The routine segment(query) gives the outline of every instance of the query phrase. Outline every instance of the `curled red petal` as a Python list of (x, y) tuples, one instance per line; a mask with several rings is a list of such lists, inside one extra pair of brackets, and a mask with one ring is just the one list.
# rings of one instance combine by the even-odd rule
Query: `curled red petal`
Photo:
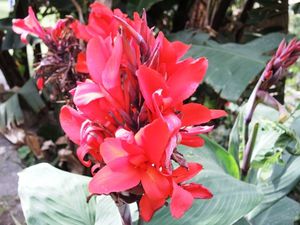
[(86, 167), (90, 167), (92, 162), (90, 161), (92, 160), (86, 159), (86, 157), (88, 153), (88, 146), (79, 146), (77, 149), (76, 154), (77, 152), (77, 156), (81, 163)]
[(79, 144), (80, 144), (80, 133), (82, 124), (86, 119), (74, 109), (68, 106), (64, 106), (61, 108), (60, 115), (60, 123), (63, 129), (67, 135), (74, 143)]

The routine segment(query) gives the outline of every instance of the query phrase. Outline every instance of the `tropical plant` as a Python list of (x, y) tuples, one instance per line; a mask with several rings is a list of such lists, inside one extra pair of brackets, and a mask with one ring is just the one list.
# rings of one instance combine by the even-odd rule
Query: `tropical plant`
[[(182, 58), (190, 47), (179, 41), (169, 42), (161, 32), (156, 37), (147, 25), (145, 12), (141, 18), (136, 12), (132, 20), (117, 9), (113, 11), (98, 3), (93, 3), (87, 24), (74, 20), (69, 23), (61, 20), (55, 28), (47, 29), (41, 27), (30, 8), (28, 17), (14, 21), (14, 30), (22, 35), (24, 42), (28, 34), (36, 35), (48, 45), (62, 43), (67, 48), (70, 43), (82, 43), (68, 60), (77, 60), (68, 69), (85, 75), (82, 79), (74, 75), (74, 89), (70, 90), (72, 100), (60, 110), (60, 122), (68, 137), (78, 146), (77, 155), (83, 165), (91, 169), (92, 178), (60, 171), (46, 164), (40, 164), (29, 168), (20, 174), (19, 192), (27, 224), (141, 224), (146, 221), (152, 224), (293, 224), (300, 212), (300, 204), (286, 196), (299, 181), (300, 175), (297, 168), (300, 150), (300, 135), (297, 128), (300, 113), (298, 107), (290, 115), (283, 105), (270, 94), (270, 89), (286, 76), (288, 67), (295, 63), (300, 55), (300, 41), (292, 40), (287, 44), (282, 40), (275, 54), (267, 64), (249, 98), (240, 111), (230, 135), (228, 151), (203, 134), (212, 130), (211, 120), (225, 116), (224, 110), (209, 109), (198, 103), (188, 103), (184, 101), (192, 95), (203, 78), (208, 66), (206, 58)], [(197, 44), (187, 54), (197, 57), (198, 51), (209, 55), (212, 51), (221, 52), (218, 56), (229, 59), (224, 64), (230, 74), (247, 73), (245, 80), (241, 82), (239, 90), (232, 96), (229, 91), (222, 94), (228, 99), (237, 100), (251, 79), (260, 71), (267, 60), (263, 53), (275, 47), (269, 40), (279, 38), (277, 33), (241, 46), (232, 44), (221, 45), (211, 40), (206, 36), (193, 33), (185, 33), (182, 37)], [(81, 41), (68, 42), (70, 36), (60, 35), (66, 28)], [(237, 61), (243, 65), (250, 65), (251, 69), (246, 71), (236, 68)], [(209, 71), (209, 79), (220, 76), (215, 62), (215, 72)], [(228, 87), (236, 89), (231, 75), (227, 75)], [(228, 57), (228, 49), (240, 46), (230, 54), (234, 57)], [(50, 76), (41, 76), (46, 83)], [(215, 53), (209, 58), (214, 62)], [(60, 82), (62, 77), (54, 77)], [(120, 217), (115, 217), (118, 210)]]

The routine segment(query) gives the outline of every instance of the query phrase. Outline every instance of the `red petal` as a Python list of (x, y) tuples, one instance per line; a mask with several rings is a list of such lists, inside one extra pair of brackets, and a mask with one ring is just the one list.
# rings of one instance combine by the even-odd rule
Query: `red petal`
[(227, 116), (227, 115), (226, 111), (222, 110), (210, 110), (210, 112), (212, 119), (216, 119), (222, 117)]
[(153, 112), (155, 111), (153, 106), (152, 97), (153, 93), (158, 90), (162, 90), (166, 93), (167, 89), (166, 83), (161, 74), (160, 74), (156, 71), (149, 68), (145, 66), (140, 66), (139, 70), (137, 71), (137, 75), (140, 88), (140, 89), (145, 100), (146, 104), (151, 111)]
[(101, 90), (98, 85), (90, 80), (86, 80), (85, 82), (81, 83), (78, 84), (75, 90), (74, 99), (74, 103), (79, 107), (82, 105), (86, 105), (92, 101), (97, 100), (95, 99), (103, 98), (104, 96), (101, 91)]
[(156, 119), (151, 123), (147, 125), (138, 131), (138, 132), (135, 136), (136, 143), (143, 149), (150, 162), (157, 164), (160, 162), (162, 156), (165, 151), (169, 141), (170, 137), (170, 133), (168, 127), (168, 125), (161, 119)]
[(68, 106), (64, 106), (61, 108), (60, 115), (60, 123), (63, 129), (67, 135), (74, 143), (79, 144), (80, 144), (80, 132), (82, 123), (85, 121), (85, 118), (81, 115), (74, 109)]
[(165, 177), (161, 174), (153, 167), (148, 167), (147, 171), (144, 171), (146, 172), (142, 174), (141, 182), (147, 196), (153, 201), (166, 198), (170, 193), (170, 184), (167, 178)]
[(210, 110), (204, 106), (200, 104), (194, 103), (190, 103), (188, 104), (184, 104), (181, 109), (182, 117), (182, 126), (186, 126), (197, 125), (208, 122), (212, 119)]
[(44, 78), (43, 77), (39, 77), (36, 82), (37, 88), (38, 86), (38, 90), (42, 90), (44, 87)]
[(192, 135), (192, 136), (187, 133), (183, 132), (179, 133), (181, 134), (181, 139), (182, 137), (180, 144), (192, 147), (200, 147), (204, 145), (205, 141), (200, 137), (196, 135)]
[(155, 201), (151, 201), (147, 195), (145, 194), (144, 194), (141, 199), (139, 203), (140, 213), (144, 221), (148, 222), (149, 221), (150, 221), (155, 211), (162, 207), (164, 205), (165, 201), (165, 199), (160, 199)]
[(187, 45), (179, 41), (171, 42), (169, 42), (164, 36), (163, 39), (163, 44), (160, 51), (160, 61), (166, 63), (174, 63), (179, 59), (187, 52), (190, 47), (190, 45)]
[(88, 69), (86, 61), (86, 54), (84, 52), (80, 52), (77, 56), (77, 62), (75, 68), (77, 72), (82, 73), (88, 73)]
[(126, 169), (128, 169), (129, 164), (128, 159), (128, 155), (127, 151), (123, 149), (122, 145), (121, 140), (113, 138), (108, 138), (101, 144), (100, 151), (102, 156), (106, 164), (114, 171), (125, 171), (126, 173)]
[(183, 188), (192, 194), (194, 198), (203, 199), (209, 199), (213, 197), (213, 194), (205, 187), (200, 184), (192, 183), (188, 184), (186, 184), (182, 185)]
[(77, 156), (81, 163), (86, 167), (90, 167), (92, 162), (89, 160), (85, 160), (85, 158), (88, 153), (88, 146), (79, 146), (77, 149), (76, 154), (77, 152)]
[(102, 78), (103, 86), (108, 90), (121, 85), (120, 82), (120, 78), (119, 71), (122, 55), (122, 39), (118, 36), (115, 41), (114, 44), (114, 48), (113, 48), (109, 58), (106, 63), (105, 67), (102, 73)]
[(94, 194), (109, 194), (113, 192), (118, 192), (125, 191), (138, 185), (140, 181), (140, 176), (138, 170), (137, 170), (133, 168), (129, 169), (129, 168), (125, 171), (124, 172), (120, 172), (112, 171), (108, 166), (104, 166), (101, 170), (97, 172), (95, 176), (92, 179), (89, 184), (89, 191)]
[(108, 112), (111, 108), (110, 105), (102, 93), (98, 85), (89, 80), (88, 80), (83, 83), (78, 84), (78, 85), (75, 90), (74, 99), (73, 97), (74, 102), (78, 109), (82, 112), (91, 120), (96, 120), (102, 123), (103, 121), (104, 123), (108, 120), (107, 117)]
[(201, 164), (197, 163), (188, 163), (188, 169), (184, 167), (181, 166), (174, 170), (172, 176), (174, 180), (176, 183), (180, 183), (190, 179), (192, 178), (199, 173), (202, 169), (203, 168)]
[(106, 44), (105, 40), (98, 36), (91, 39), (88, 43), (86, 53), (87, 63), (88, 69), (90, 73), (91, 78), (97, 83), (102, 83), (102, 73), (109, 57), (110, 52)]
[(178, 68), (178, 69), (175, 73), (170, 76), (167, 82), (167, 86), (171, 87), (170, 92), (171, 96), (176, 103), (179, 103), (191, 96), (195, 91), (200, 83), (202, 81), (205, 74), (208, 66), (208, 62), (206, 58), (200, 58), (191, 62), (190, 63), (190, 59), (188, 59), (182, 62), (177, 64)]
[(192, 206), (194, 198), (193, 198), (192, 194), (185, 190), (174, 182), (173, 183), (173, 191), (171, 199), (170, 208), (172, 216), (177, 219), (181, 218), (188, 209)]
[(23, 43), (27, 44), (26, 36), (29, 34), (35, 35), (44, 40), (46, 35), (47, 35), (46, 31), (42, 28), (39, 22), (36, 17), (34, 11), (33, 13), (32, 7), (29, 7), (28, 10), (28, 15), (26, 18), (22, 19), (13, 19), (13, 25), (12, 27), (13, 31), (19, 34), (21, 34), (21, 39)]

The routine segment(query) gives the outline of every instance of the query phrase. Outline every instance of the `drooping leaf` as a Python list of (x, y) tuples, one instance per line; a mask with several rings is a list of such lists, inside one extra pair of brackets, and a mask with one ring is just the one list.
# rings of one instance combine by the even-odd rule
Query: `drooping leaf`
[(270, 58), (269, 54), (271, 50), (275, 50), (279, 43), (283, 39), (284, 35), (280, 33), (275, 33), (269, 34), (245, 44), (238, 44), (234, 43), (220, 44), (214, 41), (208, 39), (207, 34), (197, 33), (190, 31), (184, 31), (171, 35), (172, 40), (180, 40), (193, 45), (188, 53), (188, 56), (198, 57), (203, 56), (207, 57), (209, 62), (209, 67), (205, 78), (205, 82), (212, 86), (215, 91), (220, 94), (221, 97), (232, 101), (236, 101), (244, 91), (250, 82), (254, 80), (254, 79), (265, 66), (267, 62)]
[(109, 196), (104, 196), (94, 197), (87, 203), (85, 198), (89, 195), (87, 187), (90, 178), (62, 171), (55, 168), (45, 163), (41, 163), (26, 169), (19, 174), (19, 185), (18, 190), (25, 218), (28, 225), (38, 225), (42, 224), (49, 225), (95, 225), (120, 225), (121, 222), (118, 210), (113, 201)]

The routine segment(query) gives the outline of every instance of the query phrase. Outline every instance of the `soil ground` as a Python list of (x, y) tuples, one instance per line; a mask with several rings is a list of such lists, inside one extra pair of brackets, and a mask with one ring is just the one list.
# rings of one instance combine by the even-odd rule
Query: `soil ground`
[(22, 164), (17, 154), (15, 147), (10, 143), (2, 136), (0, 134), (0, 225), (21, 225), (25, 224), (23, 215), (20, 203), (17, 192), (17, 188), (18, 178), (17, 173), (23, 169)]

